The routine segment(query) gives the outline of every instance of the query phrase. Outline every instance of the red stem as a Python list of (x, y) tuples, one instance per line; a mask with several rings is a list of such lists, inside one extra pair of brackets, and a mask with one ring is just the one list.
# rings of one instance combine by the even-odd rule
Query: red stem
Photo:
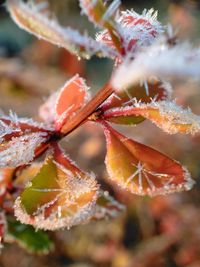
[(61, 130), (61, 133), (65, 136), (72, 132), (74, 130), (81, 124), (86, 121), (89, 116), (113, 93), (114, 92), (109, 81), (86, 105), (81, 111), (64, 125)]

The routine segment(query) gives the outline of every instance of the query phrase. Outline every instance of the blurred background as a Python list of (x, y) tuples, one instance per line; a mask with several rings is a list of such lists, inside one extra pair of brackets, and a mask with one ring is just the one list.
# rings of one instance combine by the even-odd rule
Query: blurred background
[[(190, 192), (152, 198), (131, 195), (110, 184), (104, 167), (105, 149), (104, 137), (100, 129), (94, 124), (88, 124), (73, 132), (63, 143), (67, 152), (85, 170), (95, 172), (102, 187), (108, 191), (127, 207), (126, 211), (117, 218), (112, 220), (104, 220), (74, 227), (70, 231), (66, 230), (54, 232), (51, 235), (55, 242), (55, 250), (47, 256), (31, 255), (15, 244), (6, 244), (0, 256), (0, 267), (117, 267), (200, 267), (200, 144), (200, 136), (191, 137), (178, 135), (168, 136), (147, 121), (133, 128), (120, 127), (120, 131), (137, 140), (163, 152), (187, 166), (196, 182), (196, 186)], [(87, 79), (88, 84), (94, 94), (107, 80), (112, 72), (112, 62), (94, 57), (89, 61), (79, 60), (63, 49), (59, 49), (43, 41), (38, 40), (20, 29), (12, 22), (5, 8), (4, 1), (0, 1), (0, 107), (5, 113), (12, 109), (20, 116), (24, 116), (37, 118), (37, 110), (50, 93), (60, 88), (67, 79), (76, 73), (78, 73)], [(195, 44), (200, 44), (200, 1), (184, 0), (171, 1), (167, 0), (122, 0), (123, 8), (132, 8), (139, 13), (152, 7), (159, 11), (158, 19), (166, 25), (169, 21), (179, 32), (179, 38), (189, 40)], [(78, 1), (72, 0), (49, 0), (51, 8), (58, 18), (62, 25), (69, 25), (83, 32), (86, 28), (91, 35), (95, 36), (95, 30), (86, 17), (80, 15)], [(182, 83), (173, 83), (174, 96), (179, 104), (190, 106), (194, 113), (200, 114), (200, 85), (190, 81)]]

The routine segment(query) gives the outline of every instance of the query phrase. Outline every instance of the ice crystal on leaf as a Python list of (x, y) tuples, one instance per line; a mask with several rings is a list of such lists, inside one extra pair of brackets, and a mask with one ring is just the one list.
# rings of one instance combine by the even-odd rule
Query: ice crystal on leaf
[[(137, 84), (133, 86), (131, 86), (125, 90), (118, 91), (114, 93), (101, 105), (101, 109), (105, 111), (112, 108), (128, 106), (132, 106), (135, 102), (135, 100), (143, 103), (147, 103), (152, 101), (152, 99), (155, 101), (165, 100), (169, 100), (171, 98), (172, 90), (171, 86), (168, 82), (156, 79), (157, 78), (151, 78), (139, 84)], [(147, 93), (148, 90), (148, 95)]]
[[(157, 13), (152, 8), (148, 11), (144, 10), (141, 16), (133, 10), (122, 11), (118, 19), (117, 20), (118, 30), (122, 39), (123, 45), (123, 54), (125, 55), (129, 54), (132, 55), (136, 52), (142, 47), (151, 45), (154, 41), (161, 33), (163, 31), (163, 27), (161, 25), (157, 20)], [(115, 48), (111, 37), (108, 31), (104, 29), (104, 31), (99, 33), (96, 38), (98, 41), (108, 45), (109, 46)]]
[(52, 129), (41, 123), (34, 122), (32, 119), (18, 118), (15, 114), (11, 112), (10, 116), (6, 116), (0, 117), (1, 133), (0, 161), (0, 167), (15, 167), (26, 164), (33, 160), (35, 155), (36, 150), (40, 147), (40, 145), (48, 140), (50, 134)]
[(173, 79), (191, 77), (199, 80), (200, 74), (200, 48), (194, 48), (187, 43), (178, 44), (174, 46), (168, 46), (159, 41), (150, 47), (146, 49), (142, 52), (138, 53), (134, 61), (130, 61), (129, 57), (118, 68), (113, 76), (112, 81), (113, 87), (118, 90), (123, 90), (128, 87), (132, 85), (137, 84), (140, 80), (148, 78), (153, 75), (157, 77), (161, 77), (164, 79), (175, 78)]
[(190, 109), (184, 109), (176, 104), (175, 102), (164, 101), (154, 102), (147, 104), (140, 104), (138, 108), (137, 106), (135, 109), (135, 115), (140, 115), (150, 120), (165, 131), (166, 132), (170, 134), (180, 133), (191, 134), (195, 134), (199, 132), (200, 132), (200, 116), (198, 116), (192, 113)]
[[(48, 230), (53, 230), (65, 227), (69, 228), (74, 225), (83, 223), (90, 219), (94, 212), (95, 203), (98, 195), (98, 186), (96, 181), (94, 175), (83, 172), (74, 165), (69, 158), (57, 151), (55, 151), (54, 155), (47, 156), (45, 162), (34, 178), (30, 182), (20, 197), (15, 201), (15, 216), (23, 223), (31, 224), (37, 228)], [(45, 175), (48, 180), (44, 179)]]
[(114, 108), (110, 109), (104, 113), (104, 119), (114, 123), (123, 124), (131, 124), (131, 120), (137, 122), (137, 117), (139, 121), (143, 118), (149, 119), (151, 121), (164, 131), (170, 134), (182, 133), (187, 134), (191, 134), (193, 135), (200, 132), (200, 116), (193, 114), (190, 109), (184, 109), (176, 104), (175, 102), (165, 101), (154, 101), (154, 100), (149, 103), (145, 103), (139, 102), (132, 103), (132, 106), (128, 106), (119, 108)]
[(38, 132), (36, 133), (32, 133), (28, 134), (18, 137), (12, 137), (12, 138), (9, 142), (3, 143), (1, 144), (0, 151), (0, 166), (3, 167), (16, 167), (22, 165), (27, 164), (33, 160), (35, 155), (36, 149), (43, 143), (47, 140), (47, 133), (42, 132)]
[(153, 149), (128, 138), (120, 134), (109, 126), (104, 123), (104, 127), (107, 143), (107, 147), (106, 164), (109, 175), (112, 181), (116, 183), (121, 187), (133, 193), (140, 195), (148, 195), (152, 196), (187, 190), (191, 189), (194, 183), (187, 169), (183, 167), (177, 162), (173, 160)]

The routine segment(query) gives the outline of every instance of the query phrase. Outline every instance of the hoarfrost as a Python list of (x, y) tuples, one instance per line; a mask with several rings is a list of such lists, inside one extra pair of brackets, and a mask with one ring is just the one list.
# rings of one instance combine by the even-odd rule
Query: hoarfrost
[(153, 45), (137, 55), (137, 56), (132, 62), (128, 57), (119, 67), (115, 72), (112, 79), (112, 83), (113, 87), (117, 90), (123, 90), (128, 87), (132, 85), (136, 84), (141, 80), (146, 79), (150, 76), (154, 75), (162, 79), (175, 78), (173, 79), (190, 77), (192, 78), (199, 79), (200, 75), (200, 48), (193, 48), (190, 44), (186, 43), (181, 44), (171, 47), (165, 45), (159, 41)]
[(4, 141), (4, 137), (7, 135), (9, 135), (13, 133), (16, 133), (21, 131), (19, 127), (15, 127), (11, 125), (9, 125), (2, 120), (0, 118), (0, 142), (3, 142)]
[[(116, 21), (117, 29), (123, 41), (123, 47), (130, 58), (143, 46), (148, 46), (152, 44), (155, 40), (163, 31), (163, 27), (157, 20), (157, 11), (154, 11), (154, 8), (149, 10), (144, 10), (142, 14), (140, 15), (133, 10), (122, 11), (118, 17)], [(109, 46), (114, 48), (112, 41), (112, 39), (107, 30), (104, 30), (97, 34), (96, 39), (98, 41), (106, 44)]]
[(37, 228), (37, 229), (52, 230), (57, 230), (63, 228), (65, 228), (70, 229), (72, 226), (80, 224), (85, 223), (91, 218), (95, 211), (95, 202), (93, 203), (91, 202), (81, 207), (77, 212), (72, 214), (73, 216), (60, 217), (60, 206), (58, 206), (58, 208), (56, 212), (52, 213), (49, 217), (45, 217), (44, 213), (41, 212), (41, 213), (34, 217), (29, 216), (26, 212), (22, 206), (21, 202), (20, 197), (18, 197), (15, 202), (15, 206), (14, 212), (15, 210), (15, 215), (19, 221), (26, 224), (30, 224)]
[[(189, 108), (188, 109), (184, 109), (180, 106), (178, 106), (175, 102), (165, 101), (160, 101), (156, 102), (152, 101), (152, 103), (148, 104), (143, 104), (141, 103), (137, 106), (145, 110), (146, 108), (147, 112), (146, 111), (145, 115), (146, 118), (150, 117), (150, 120), (155, 123), (158, 127), (160, 127), (166, 132), (170, 134), (175, 134), (180, 132), (179, 127), (181, 126), (185, 126), (185, 132), (183, 133), (189, 134), (193, 134), (193, 135), (199, 132), (200, 132), (200, 116), (193, 114)], [(148, 114), (148, 109), (157, 109), (163, 119), (157, 120), (155, 116), (155, 119), (149, 115)]]
[(4, 144), (1, 145), (0, 152), (0, 167), (16, 167), (24, 164), (28, 164), (29, 162), (33, 160), (35, 151), (38, 146), (42, 143), (46, 141), (47, 137), (47, 133), (43, 132), (37, 132), (35, 133), (31, 133), (23, 136), (17, 137), (13, 137), (9, 143), (4, 145)]
[[(85, 173), (73, 172), (67, 169), (61, 165), (56, 162), (53, 163), (57, 166), (57, 177), (55, 177), (58, 185), (56, 188), (34, 188), (31, 190), (38, 192), (43, 193), (45, 198), (45, 193), (53, 192), (52, 193), (57, 192), (56, 196), (54, 196), (51, 200), (40, 206), (39, 205), (37, 209), (32, 215), (28, 215), (21, 201), (20, 197), (16, 200), (15, 205), (15, 214), (18, 219), (23, 223), (30, 224), (39, 229), (54, 230), (62, 228), (67, 227), (68, 229), (74, 225), (87, 222), (91, 217), (94, 214), (96, 201), (98, 195), (98, 191), (99, 187), (96, 180), (94, 175)], [(52, 209), (50, 214), (47, 217), (45, 212), (48, 208)]]

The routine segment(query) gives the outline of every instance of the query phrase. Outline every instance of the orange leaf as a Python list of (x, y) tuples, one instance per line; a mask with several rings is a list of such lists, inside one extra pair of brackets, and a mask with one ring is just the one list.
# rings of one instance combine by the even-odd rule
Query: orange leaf
[(86, 103), (89, 100), (90, 96), (89, 91), (88, 93), (88, 88), (83, 78), (79, 77), (79, 75), (75, 75), (75, 76), (65, 83), (65, 85), (57, 92), (51, 95), (47, 101), (40, 108), (40, 115), (42, 119), (51, 123), (54, 122), (55, 124), (56, 130), (60, 130), (64, 123), (78, 112)]
[(146, 103), (148, 103), (152, 101), (153, 98), (155, 102), (156, 101), (166, 100), (171, 97), (171, 92), (172, 90), (170, 84), (166, 82), (164, 82), (154, 78), (155, 79), (150, 79), (142, 84), (140, 84), (127, 88), (129, 89), (118, 91), (120, 92), (116, 92), (109, 97), (107, 101), (102, 104), (101, 108), (104, 112), (105, 111), (112, 108), (132, 106), (135, 102), (140, 101)]
[(176, 103), (167, 101), (159, 101), (157, 102), (153, 101), (147, 104), (143, 103), (137, 103), (131, 107), (127, 107), (119, 109), (111, 109), (104, 113), (104, 119), (112, 121), (113, 117), (117, 122), (117, 117), (121, 118), (123, 116), (129, 118), (136, 116), (143, 117), (150, 120), (154, 123), (160, 128), (164, 131), (170, 134), (182, 133), (185, 134), (195, 134), (200, 132), (200, 116), (195, 115), (188, 109), (184, 109), (181, 107), (176, 105)]
[(85, 83), (84, 79), (80, 78), (77, 74), (74, 77), (67, 82), (61, 90), (58, 97), (56, 101), (56, 116), (57, 120), (56, 123), (58, 127), (62, 124), (68, 119), (74, 115), (74, 113), (81, 109), (89, 99), (88, 88)]
[(190, 175), (186, 168), (182, 166), (177, 162), (173, 160), (153, 149), (128, 138), (122, 135), (113, 129), (108, 125), (104, 123), (105, 134), (107, 141), (107, 147), (106, 164), (109, 175), (112, 181), (116, 183), (123, 188), (133, 193), (140, 195), (148, 195), (152, 196), (160, 194), (164, 194), (191, 189), (194, 183), (190, 176)]

